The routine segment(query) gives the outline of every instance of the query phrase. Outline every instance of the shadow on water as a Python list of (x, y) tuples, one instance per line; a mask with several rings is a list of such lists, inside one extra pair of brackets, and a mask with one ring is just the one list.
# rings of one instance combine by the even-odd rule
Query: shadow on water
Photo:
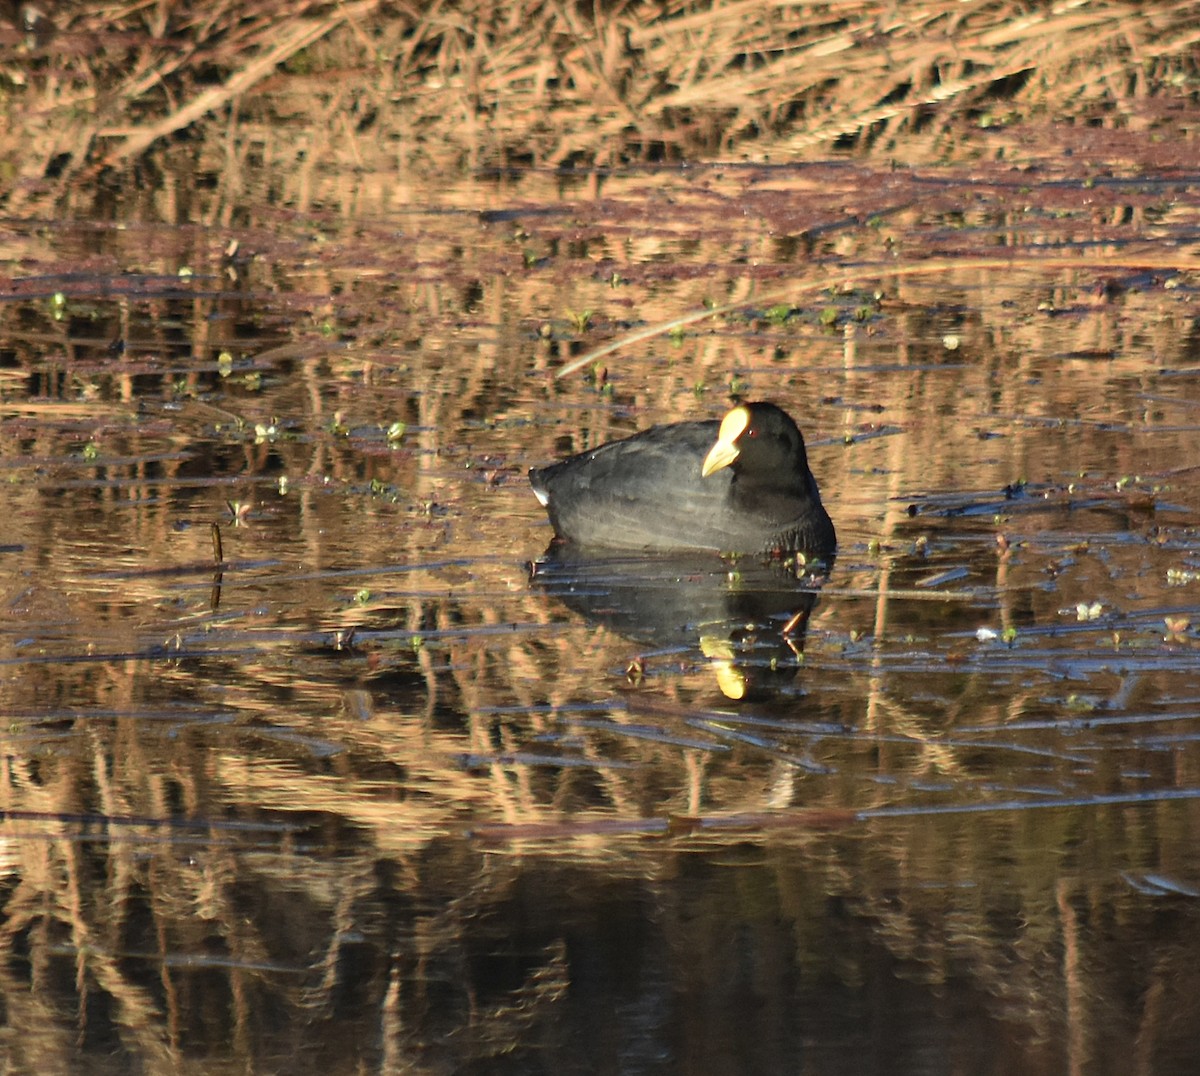
[(711, 555), (645, 557), (592, 554), (555, 542), (531, 567), (531, 583), (587, 619), (648, 648), (637, 654), (626, 671), (632, 682), (642, 681), (646, 661), (669, 657), (683, 663), (708, 662), (722, 693), (733, 700), (763, 694), (792, 680), (802, 658), (805, 630), (818, 594), (814, 583), (792, 564), (764, 562), (751, 558), (726, 561)]
[[(115, 199), (113, 221), (76, 204), (69, 222), (3, 221), (15, 271), (0, 301), (0, 739), (0, 930), (9, 954), (0, 971), (11, 1066), (36, 1071), (821, 1072), (1191, 1072), (1196, 1052), (1200, 642), (1195, 180), (1027, 176), (866, 175), (841, 167), (714, 169), (477, 181), (395, 204), (385, 182), (311, 194), (310, 213), (249, 196), (236, 228), (197, 228), (151, 191)], [(836, 566), (819, 582), (755, 561), (540, 557), (551, 532), (523, 477), (529, 467), (660, 422), (722, 413), (729, 388), (777, 401), (797, 417), (841, 540)], [(715, 300), (746, 302), (741, 312), (652, 341), (570, 380), (550, 375), (593, 344)], [(776, 290), (815, 272), (839, 285), (781, 303)], [(927, 277), (888, 275), (899, 253), (942, 269)], [(973, 243), (1011, 255), (1005, 271), (969, 261)], [(212, 525), (223, 538), (219, 602), (214, 602)], [(844, 209), (870, 196), (879, 214), (862, 227)]]

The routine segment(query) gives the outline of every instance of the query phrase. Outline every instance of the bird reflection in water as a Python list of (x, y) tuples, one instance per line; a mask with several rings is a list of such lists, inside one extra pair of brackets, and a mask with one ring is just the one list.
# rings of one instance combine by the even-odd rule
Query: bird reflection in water
[(590, 552), (556, 540), (531, 567), (530, 583), (583, 617), (655, 652), (700, 656), (711, 669), (722, 694), (735, 700), (761, 698), (791, 684), (801, 663), (808, 620), (816, 602), (821, 576), (812, 577), (798, 558), (726, 558), (703, 554), (641, 555)]

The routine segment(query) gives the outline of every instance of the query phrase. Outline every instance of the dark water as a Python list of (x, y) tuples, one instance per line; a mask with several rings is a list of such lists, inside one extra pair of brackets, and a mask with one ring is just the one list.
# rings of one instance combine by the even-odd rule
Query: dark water
[[(1200, 471), (1197, 177), (880, 175), (835, 167), (637, 173), (563, 181), (533, 174), (419, 188), (365, 177), (320, 188), (222, 191), (179, 175), (173, 188), (81, 194), (40, 217), (0, 220), (7, 275), (0, 300), (0, 723), (4, 1052), (12, 1071), (409, 1072), (1189, 1073), (1195, 1070), (1200, 922), (1200, 622), (1196, 476)], [(523, 477), (527, 467), (657, 422), (722, 413), (732, 385), (796, 415), (842, 542), (824, 585), (753, 564), (611, 561), (536, 565), (551, 535)], [(738, 312), (627, 348), (557, 382), (551, 374), (573, 355), (708, 303), (742, 302)]]

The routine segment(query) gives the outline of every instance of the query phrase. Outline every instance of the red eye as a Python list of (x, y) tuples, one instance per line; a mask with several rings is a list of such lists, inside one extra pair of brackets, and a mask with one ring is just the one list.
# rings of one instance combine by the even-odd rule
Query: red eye
[(758, 430), (753, 427), (749, 427), (745, 433), (745, 436), (749, 438), (756, 438), (758, 435)]

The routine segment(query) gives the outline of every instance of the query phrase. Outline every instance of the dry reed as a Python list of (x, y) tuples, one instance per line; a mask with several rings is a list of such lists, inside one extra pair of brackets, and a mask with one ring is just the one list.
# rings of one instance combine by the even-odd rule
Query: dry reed
[(266, 162), (293, 166), (299, 157), (326, 165), (425, 168), (585, 165), (709, 156), (795, 158), (845, 150), (950, 156), (972, 152), (971, 133), (1035, 120), (1143, 129), (1156, 126), (1187, 135), (1177, 111), (1196, 103), (1200, 2), (1067, 2), (1034, 6), (1009, 0), (943, 0), (913, 9), (849, 0), (820, 4), (779, 0), (618, 0), (590, 5), (557, 0), (461, 0), (429, 4), (276, 0), (254, 5), (159, 0), (152, 4), (81, 3), (54, 9), (32, 27), (19, 22), (0, 29), (4, 123), (0, 141), (0, 188), (19, 188), (142, 160), (151, 147), (184, 135), (255, 150)]

